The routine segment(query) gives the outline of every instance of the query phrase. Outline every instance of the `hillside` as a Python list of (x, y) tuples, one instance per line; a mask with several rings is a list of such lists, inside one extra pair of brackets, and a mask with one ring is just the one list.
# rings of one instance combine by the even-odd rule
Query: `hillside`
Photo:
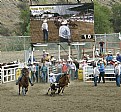
[(17, 0), (16, 1), (14, 0), (0, 0), (0, 34), (3, 35), (13, 35), (15, 34), (13, 33), (18, 31), (20, 19), (19, 20), (20, 11), (18, 7), (17, 8), (18, 2)]
[[(20, 21), (21, 23), (20, 16), (20, 10), (18, 6), (21, 2), (25, 2), (27, 0), (0, 0), (0, 35), (20, 35)], [(31, 2), (36, 5), (36, 4), (49, 3), (61, 3), (61, 2), (65, 0), (34, 0), (32, 1), (40, 1), (38, 2)], [(106, 5), (111, 7), (112, 4), (116, 2), (120, 2), (121, 4), (121, 0), (97, 0), (95, 1), (99, 1), (101, 4)], [(90, 0), (79, 0), (84, 3), (87, 2), (92, 1)], [(71, 3), (74, 2), (72, 3), (76, 3), (76, 0), (67, 0)], [(66, 0), (64, 1), (68, 1)]]

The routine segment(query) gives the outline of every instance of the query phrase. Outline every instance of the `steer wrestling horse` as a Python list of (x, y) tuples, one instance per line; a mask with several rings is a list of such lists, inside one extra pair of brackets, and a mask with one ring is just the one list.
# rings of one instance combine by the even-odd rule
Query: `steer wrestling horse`
[(21, 80), (20, 79), (18, 83), (19, 89), (19, 94), (20, 96), (21, 86), (22, 88), (22, 94), (25, 95), (26, 95), (27, 91), (28, 91), (29, 81), (29, 70), (27, 68), (23, 68), (22, 70), (24, 75), (22, 75)]
[(69, 79), (69, 75), (67, 74), (65, 74), (61, 76), (58, 82), (59, 83), (51, 83), (47, 93), (47, 96), (49, 92), (51, 89), (51, 94), (49, 95), (53, 96), (57, 90), (58, 88), (58, 94), (57, 92), (58, 96), (62, 90), (62, 96), (65, 88), (66, 87), (68, 86), (68, 83), (70, 83)]

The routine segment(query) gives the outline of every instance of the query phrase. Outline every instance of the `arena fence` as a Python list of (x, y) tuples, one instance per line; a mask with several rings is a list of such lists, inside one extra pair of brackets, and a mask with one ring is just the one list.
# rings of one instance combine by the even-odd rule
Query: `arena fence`
[[(30, 51), (31, 44), (31, 40), (30, 36), (0, 36), (0, 63), (8, 63), (12, 61), (21, 60), (19, 61), (24, 62), (25, 60), (25, 55), (26, 55), (25, 51)], [(74, 58), (78, 59), (78, 60), (83, 58), (84, 54), (86, 54), (90, 56), (91, 58), (93, 55), (93, 49), (92, 51), (94, 44), (95, 46), (95, 48), (99, 48), (99, 43), (102, 38), (105, 43), (104, 46), (104, 53), (108, 52), (110, 50), (115, 55), (117, 51), (120, 51), (121, 49), (121, 40), (119, 38), (121, 37), (120, 34), (121, 33), (114, 33), (110, 34), (95, 34), (95, 42), (82, 42), (85, 44), (81, 46), (76, 45), (72, 45), (71, 48), (71, 54), (72, 58)], [(34, 56), (37, 60), (41, 61), (40, 60), (42, 54), (42, 50), (44, 49), (48, 52), (53, 55), (58, 59), (58, 43), (48, 43), (48, 46), (46, 47), (36, 47), (34, 52)], [(62, 59), (63, 58), (68, 58), (68, 51), (69, 53), (68, 44), (66, 43), (61, 43), (60, 54)]]
[(13, 64), (9, 65), (5, 65), (1, 67), (3, 68), (0, 69), (0, 79), (1, 83), (6, 83), (11, 82), (16, 80), (16, 69), (17, 69), (19, 65), (17, 64)]
[[(83, 69), (83, 81), (86, 82), (92, 82), (94, 77), (93, 76), (93, 67), (91, 66), (84, 66)], [(113, 65), (109, 65), (105, 67), (105, 81), (108, 82), (114, 82), (115, 81), (114, 70), (114, 66)]]
[[(8, 65), (2, 66), (2, 68), (0, 70), (0, 82), (1, 84), (10, 82), (15, 81), (17, 76), (16, 75), (18, 68), (20, 68), (20, 65), (18, 64), (11, 64), (13, 65)], [(83, 68), (83, 72), (84, 73), (80, 74), (84, 76), (82, 78), (84, 82), (93, 82), (93, 67), (91, 66), (84, 66)], [(114, 66), (112, 65), (108, 65), (107, 67), (106, 65), (105, 72), (105, 81), (108, 82), (113, 82), (115, 81), (114, 70)], [(50, 69), (48, 66), (48, 71), (47, 82), (49, 82), (49, 77), (50, 77), (49, 73), (49, 69)], [(59, 74), (56, 73), (52, 75), (56, 76), (55, 77)], [(39, 71), (39, 76), (41, 75)]]
[(101, 40), (102, 39), (104, 43), (104, 53), (107, 53), (109, 51), (113, 52), (111, 53), (115, 55), (117, 51), (121, 51), (121, 37), (120, 33), (113, 33), (111, 34), (95, 34), (95, 39), (96, 39), (95, 43), (95, 47), (98, 48), (99, 48), (99, 43)]

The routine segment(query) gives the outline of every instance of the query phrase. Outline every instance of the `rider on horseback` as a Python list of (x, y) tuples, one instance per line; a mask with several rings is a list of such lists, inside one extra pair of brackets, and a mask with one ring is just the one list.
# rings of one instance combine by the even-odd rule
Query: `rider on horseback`
[[(28, 67), (26, 66), (21, 70), (21, 74), (23, 74), (19, 77), (18, 78), (17, 82), (16, 80), (16, 84), (17, 86), (20, 80), (21, 82), (22, 77), (25, 76), (26, 73), (25, 73), (24, 69), (27, 68), (28, 70)], [(34, 85), (31, 80), (29, 76), (29, 82), (31, 85), (32, 87)]]

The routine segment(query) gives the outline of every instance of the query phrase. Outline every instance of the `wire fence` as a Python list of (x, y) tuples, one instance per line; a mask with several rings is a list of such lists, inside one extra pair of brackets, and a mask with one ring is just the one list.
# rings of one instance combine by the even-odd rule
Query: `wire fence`
[(121, 50), (121, 40), (119, 39), (120, 37), (120, 33), (113, 33), (111, 34), (97, 34), (95, 35), (96, 39), (95, 44), (97, 49), (98, 47), (99, 49), (99, 42), (102, 40), (104, 43), (104, 53), (108, 53), (106, 52), (110, 51), (112, 52), (112, 54), (116, 54), (117, 50), (119, 53)]
[[(30, 36), (0, 36), (0, 63), (5, 63), (17, 60), (19, 60), (23, 62), (25, 61), (25, 56), (27, 50), (29, 52), (31, 49), (30, 50), (31, 44), (31, 40)], [(120, 35), (120, 33), (113, 33), (111, 34), (95, 34), (95, 42), (84, 42), (85, 44), (81, 46), (75, 45), (71, 45), (71, 56), (74, 60), (74, 58), (81, 59), (84, 55), (85, 54), (89, 55), (91, 58), (93, 55), (93, 47), (95, 44), (96, 48), (99, 48), (99, 43), (102, 38), (105, 43), (104, 46), (104, 53), (106, 53), (110, 50), (115, 56), (116, 52), (120, 52), (121, 54), (121, 40), (119, 39)], [(43, 49), (50, 53), (50, 54), (55, 56), (56, 59), (58, 59), (58, 53), (59, 55), (58, 47), (58, 43), (48, 43), (46, 47), (45, 46), (41, 47), (35, 47), (34, 53), (34, 57), (38, 60), (39, 60), (39, 62), (42, 57), (42, 51)], [(61, 43), (60, 51), (61, 59), (63, 58), (67, 59), (69, 55), (69, 48), (67, 43)]]

